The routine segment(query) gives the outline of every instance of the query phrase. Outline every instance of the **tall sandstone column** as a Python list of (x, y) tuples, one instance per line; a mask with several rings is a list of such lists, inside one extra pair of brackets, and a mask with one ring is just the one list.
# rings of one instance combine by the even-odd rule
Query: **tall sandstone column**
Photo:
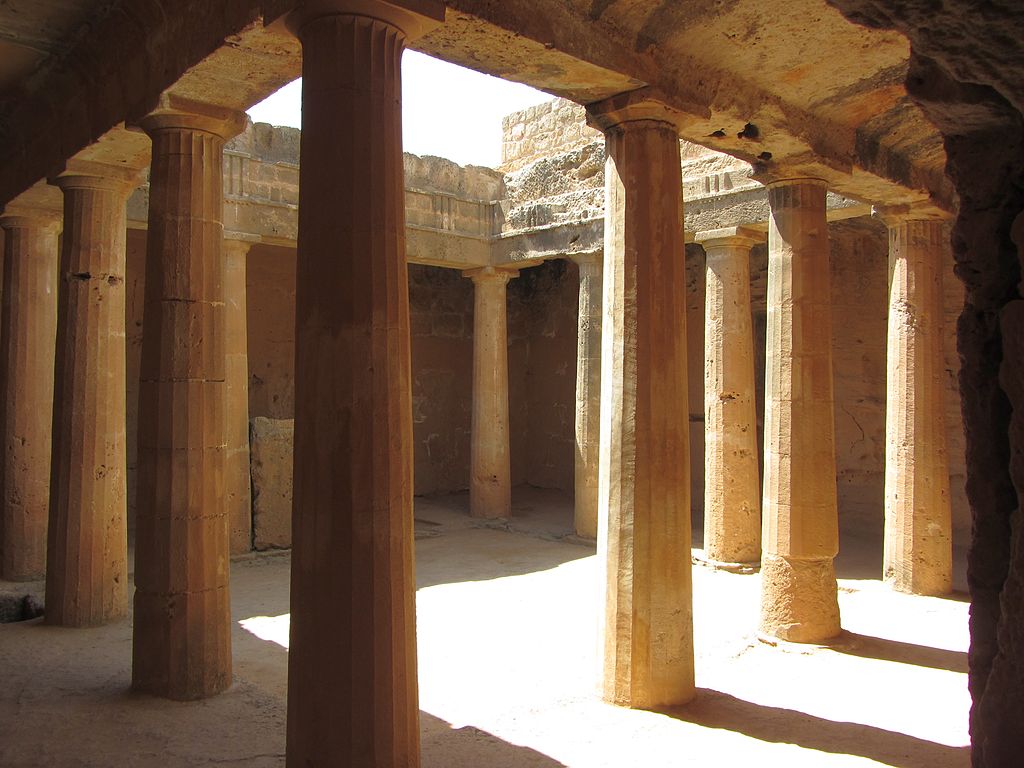
[(143, 337), (140, 374), (139, 449), (133, 651), (133, 687), (137, 690), (179, 700), (204, 698), (225, 690), (232, 682), (231, 668), (228, 525), (224, 479), (225, 311), (223, 293), (222, 161), (224, 141), (244, 127), (244, 116), (212, 105), (166, 104), (140, 122), (152, 140)]
[(288, 673), (287, 765), (292, 766), (418, 767), (419, 731), (415, 628), (410, 344), (401, 127), (401, 57), (406, 41), (442, 21), (445, 7), (439, 2), (384, 3), (377, 0), (329, 0), (301, 5), (287, 20), (303, 46), (303, 109), (296, 307), (295, 427), (290, 651)]
[(833, 559), (838, 551), (838, 520), (835, 464), (829, 255), (825, 182), (815, 179), (792, 179), (770, 183), (769, 262), (767, 297), (765, 428), (761, 629), (764, 635), (795, 642), (815, 642), (835, 636), (841, 630)]
[(252, 550), (252, 518), (249, 429), (247, 327), (246, 261), (251, 242), (235, 239), (226, 239), (223, 244), (224, 260), (225, 347), (225, 400), (224, 411), (226, 438), (224, 486), (230, 535), (230, 550), (234, 555)]
[(608, 513), (599, 520), (598, 555), (606, 562), (603, 640), (603, 696), (612, 703), (645, 708), (684, 703), (694, 696), (690, 530), (688, 402), (685, 330), (685, 263), (678, 128), (667, 108), (634, 93), (588, 106), (589, 121), (605, 132), (607, 152), (601, 401), (600, 507)]
[(95, 626), (126, 615), (128, 604), (126, 459), (125, 265), (126, 261), (126, 202), (138, 179), (137, 172), (73, 161), (53, 182), (63, 190), (64, 220), (60, 267), (51, 478), (46, 583), (46, 623), (67, 626)]
[(599, 488), (602, 297), (603, 287), (603, 253), (574, 257), (579, 269), (579, 291), (575, 428), (575, 531), (578, 536), (596, 540), (598, 530)]
[(0, 406), (0, 446), (2, 450), (2, 505), (0, 509), (0, 578), (15, 581), (42, 579), (45, 573), (48, 518), (56, 319), (59, 216), (48, 212), (8, 210), (0, 219), (0, 226), (5, 230), (5, 249), (2, 306), (0, 321), (0, 380), (4, 390)]
[(759, 562), (761, 546), (760, 491), (757, 445), (753, 341), (750, 296), (749, 267), (750, 249), (761, 239), (756, 233), (734, 228), (705, 233), (699, 238), (706, 252), (705, 345), (705, 444), (704, 543), (705, 555), (708, 561), (731, 564)]
[(949, 258), (949, 231), (942, 221), (917, 220), (895, 213), (881, 214), (889, 226), (890, 259), (887, 376), (884, 578), (897, 591), (940, 596), (952, 589), (952, 553), (948, 463), (945, 430), (943, 329), (944, 317), (942, 280), (943, 258)]
[(463, 273), (474, 282), (474, 331), (470, 487), (470, 511), (472, 516), (483, 518), (508, 518), (511, 514), (511, 497), (507, 333), (507, 284), (516, 272), (487, 267)]

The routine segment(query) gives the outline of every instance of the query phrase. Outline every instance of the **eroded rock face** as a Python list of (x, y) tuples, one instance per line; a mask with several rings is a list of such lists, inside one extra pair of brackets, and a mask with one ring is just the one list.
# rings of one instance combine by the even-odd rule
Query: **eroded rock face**
[(899, 29), (913, 45), (906, 89), (943, 135), (948, 158), (947, 171), (960, 197), (960, 211), (952, 236), (957, 273), (966, 286), (965, 305), (957, 330), (962, 366), (960, 382), (967, 452), (967, 492), (973, 515), (973, 537), (969, 560), (969, 581), (972, 601), (970, 666), (972, 761), (977, 768), (1016, 765), (1024, 745), (1024, 732), (1018, 727), (1024, 714), (1024, 534), (1020, 510), (1024, 487), (1024, 306), (1019, 289), (1024, 205), (1024, 56), (1024, 15), (1013, 3), (980, 7), (968, 0), (895, 0), (828, 0), (852, 20), (872, 26)]

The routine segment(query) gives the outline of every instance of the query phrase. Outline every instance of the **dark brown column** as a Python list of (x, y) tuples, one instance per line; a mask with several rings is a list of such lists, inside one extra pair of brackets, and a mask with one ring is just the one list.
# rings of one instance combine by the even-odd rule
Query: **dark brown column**
[(70, 161), (65, 172), (53, 181), (64, 193), (64, 225), (61, 251), (51, 477), (46, 584), (46, 623), (67, 626), (94, 626), (126, 615), (128, 606), (126, 462), (125, 281), (126, 201), (137, 180), (134, 172)]
[(2, 504), (0, 508), (0, 578), (15, 581), (42, 579), (46, 569), (46, 535), (48, 519), (56, 316), (59, 216), (37, 211), (7, 211), (0, 219), (5, 236), (2, 314), (0, 321), (0, 378), (3, 394), (0, 403), (0, 448), (2, 455)]
[(225, 431), (224, 426), (225, 332), (223, 286), (222, 162), (224, 141), (244, 127), (244, 115), (206, 105), (169, 103), (141, 122), (153, 141), (152, 151), (139, 416), (139, 453), (133, 647), (133, 688), (173, 699), (198, 699), (221, 692), (231, 684), (228, 524), (224, 482)]
[(405, 253), (400, 61), (406, 40), (444, 18), (440, 2), (385, 3), (374, 0), (305, 3), (287, 20), (301, 41), (303, 54), (303, 111), (296, 303), (295, 427), (290, 649), (289, 653), (287, 765), (376, 768), (419, 765), (419, 719), (416, 666), (412, 496), (413, 491), (409, 309)]
[(683, 704), (695, 695), (693, 665), (688, 401), (685, 316), (685, 261), (679, 139), (672, 113), (660, 104), (629, 93), (588, 107), (589, 120), (605, 132), (607, 150), (601, 398), (600, 508), (607, 511), (607, 519), (599, 521), (598, 554), (606, 563), (603, 653), (603, 690), (606, 701), (641, 708)]

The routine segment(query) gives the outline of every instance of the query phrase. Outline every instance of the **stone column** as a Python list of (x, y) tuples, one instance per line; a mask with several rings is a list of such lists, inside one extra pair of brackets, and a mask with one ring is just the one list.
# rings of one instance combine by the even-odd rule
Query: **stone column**
[(794, 642), (817, 642), (839, 634), (840, 620), (833, 560), (838, 551), (838, 522), (835, 467), (829, 255), (824, 182), (816, 179), (793, 179), (770, 183), (769, 260), (767, 298), (765, 427), (761, 631), (764, 635)]
[(949, 232), (942, 221), (914, 219), (894, 213), (881, 215), (889, 226), (890, 264), (887, 371), (884, 580), (898, 591), (938, 596), (952, 591), (952, 555), (948, 457), (946, 451), (943, 336), (944, 316), (942, 277), (944, 258), (949, 258)]
[(579, 287), (575, 433), (575, 478), (574, 525), (576, 534), (582, 538), (596, 539), (598, 530), (598, 490), (599, 482), (602, 297), (603, 254), (598, 253), (573, 257), (579, 268)]
[(225, 495), (230, 535), (230, 550), (234, 555), (252, 550), (252, 512), (250, 466), (248, 381), (246, 276), (246, 259), (251, 243), (237, 239), (226, 239), (223, 244), (224, 260), (225, 347), (225, 403), (224, 408), (226, 449), (225, 454)]
[(178, 700), (203, 698), (225, 690), (232, 682), (231, 668), (228, 523), (224, 481), (225, 317), (223, 290), (222, 162), (224, 141), (244, 127), (244, 115), (207, 105), (166, 103), (140, 123), (152, 139), (152, 154), (138, 428), (139, 448), (133, 650), (133, 687), (137, 690)]
[(2, 450), (2, 505), (0, 509), (0, 578), (13, 581), (39, 580), (45, 575), (49, 494), (56, 318), (59, 216), (50, 213), (8, 210), (0, 219), (0, 226), (5, 230), (5, 249), (0, 346), (0, 382), (4, 383), (0, 410), (0, 446)]
[(641, 94), (628, 94), (588, 106), (589, 122), (604, 131), (607, 145), (601, 400), (600, 510), (598, 556), (606, 562), (603, 638), (603, 698), (616, 704), (644, 708), (683, 704), (695, 695), (693, 666), (688, 401), (685, 323), (685, 261), (678, 129), (671, 112), (656, 102), (644, 101)]
[(126, 459), (125, 265), (126, 261), (126, 202), (140, 175), (135, 171), (72, 160), (53, 182), (63, 191), (64, 219), (58, 298), (58, 319), (46, 585), (46, 623), (67, 626), (94, 626), (125, 616), (128, 606)]
[(287, 763), (292, 766), (418, 767), (419, 731), (415, 627), (415, 573), (413, 561), (413, 460), (408, 282), (405, 249), (404, 177), (401, 132), (401, 56), (407, 41), (443, 20), (445, 7), (439, 2), (384, 3), (379, 0), (327, 0), (303, 5), (287, 19), (302, 44), (303, 112), (296, 302), (295, 436), (290, 644), (288, 678)]
[(731, 564), (756, 563), (760, 560), (761, 537), (760, 492), (756, 422), (754, 362), (749, 270), (750, 249), (763, 238), (751, 230), (734, 228), (698, 234), (706, 254), (706, 280), (704, 338), (705, 479), (704, 488), (704, 549), (706, 558), (712, 563)]
[(474, 282), (474, 332), (470, 488), (470, 513), (474, 518), (508, 518), (511, 514), (511, 485), (510, 470), (506, 284), (517, 272), (488, 267), (464, 272)]

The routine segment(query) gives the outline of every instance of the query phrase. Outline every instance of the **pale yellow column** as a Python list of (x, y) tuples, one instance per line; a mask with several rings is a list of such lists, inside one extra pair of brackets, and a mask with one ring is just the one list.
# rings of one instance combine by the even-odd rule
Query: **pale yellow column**
[(769, 260), (767, 299), (763, 521), (761, 631), (764, 635), (797, 642), (816, 642), (835, 636), (841, 630), (833, 559), (838, 551), (838, 524), (834, 436), (829, 250), (825, 202), (827, 185), (818, 179), (793, 179), (770, 183)]
[(0, 402), (0, 435), (2, 494), (0, 501), (0, 579), (23, 582), (45, 577), (49, 495), (56, 318), (59, 216), (51, 213), (8, 210), (0, 219), (0, 226), (6, 231), (0, 344), (0, 380), (3, 390)]
[(511, 494), (509, 428), (506, 285), (516, 271), (488, 267), (464, 272), (474, 282), (474, 331), (470, 485), (470, 513), (474, 518), (508, 518), (511, 514)]
[(754, 358), (750, 295), (749, 261), (751, 247), (763, 239), (758, 233), (740, 228), (698, 234), (696, 239), (703, 245), (706, 255), (704, 402), (705, 422), (704, 549), (708, 561), (725, 565), (756, 563), (760, 560), (761, 540), (760, 493), (755, 405)]
[(303, 4), (287, 21), (302, 43), (302, 139), (296, 297), (295, 435), (290, 649), (288, 659), (287, 766), (329, 768), (414, 768), (419, 765), (419, 716), (417, 682), (413, 540), (413, 458), (408, 281), (406, 259), (401, 103), (401, 57), (407, 41), (437, 25), (444, 18), (444, 4), (427, 0), (396, 4), (370, 0), (324, 0)]
[(225, 366), (225, 402), (224, 411), (226, 438), (224, 488), (230, 534), (230, 549), (233, 555), (252, 550), (252, 515), (250, 469), (247, 333), (246, 258), (252, 243), (232, 238), (224, 240)]
[(58, 321), (46, 586), (46, 623), (67, 626), (96, 626), (126, 615), (128, 607), (126, 463), (125, 270), (126, 255), (126, 202), (138, 179), (138, 172), (72, 160), (53, 182), (63, 190), (64, 218), (58, 299)]
[(225, 337), (222, 164), (224, 141), (244, 127), (244, 115), (214, 106), (167, 102), (141, 122), (152, 140), (138, 438), (139, 446), (132, 685), (137, 690), (178, 700), (203, 698), (225, 690), (232, 682), (228, 523), (224, 481), (225, 427), (224, 423)]
[(685, 330), (685, 262), (678, 130), (672, 114), (657, 102), (643, 100), (642, 94), (628, 94), (588, 106), (589, 122), (604, 131), (607, 146), (601, 389), (600, 509), (598, 555), (606, 567), (602, 654), (604, 699), (617, 704), (645, 708), (682, 704), (694, 696), (692, 615), (688, 400)]
[(603, 253), (596, 253), (573, 257), (579, 268), (579, 286), (575, 431), (575, 479), (574, 524), (576, 536), (596, 540), (598, 530), (600, 447), (600, 405)]
[(890, 211), (881, 215), (889, 226), (889, 293), (887, 379), (884, 580), (898, 591), (929, 595), (944, 595), (952, 590), (952, 554), (948, 456), (946, 451), (943, 338), (944, 316), (942, 277), (944, 259), (951, 258), (948, 227), (940, 220), (918, 220)]

